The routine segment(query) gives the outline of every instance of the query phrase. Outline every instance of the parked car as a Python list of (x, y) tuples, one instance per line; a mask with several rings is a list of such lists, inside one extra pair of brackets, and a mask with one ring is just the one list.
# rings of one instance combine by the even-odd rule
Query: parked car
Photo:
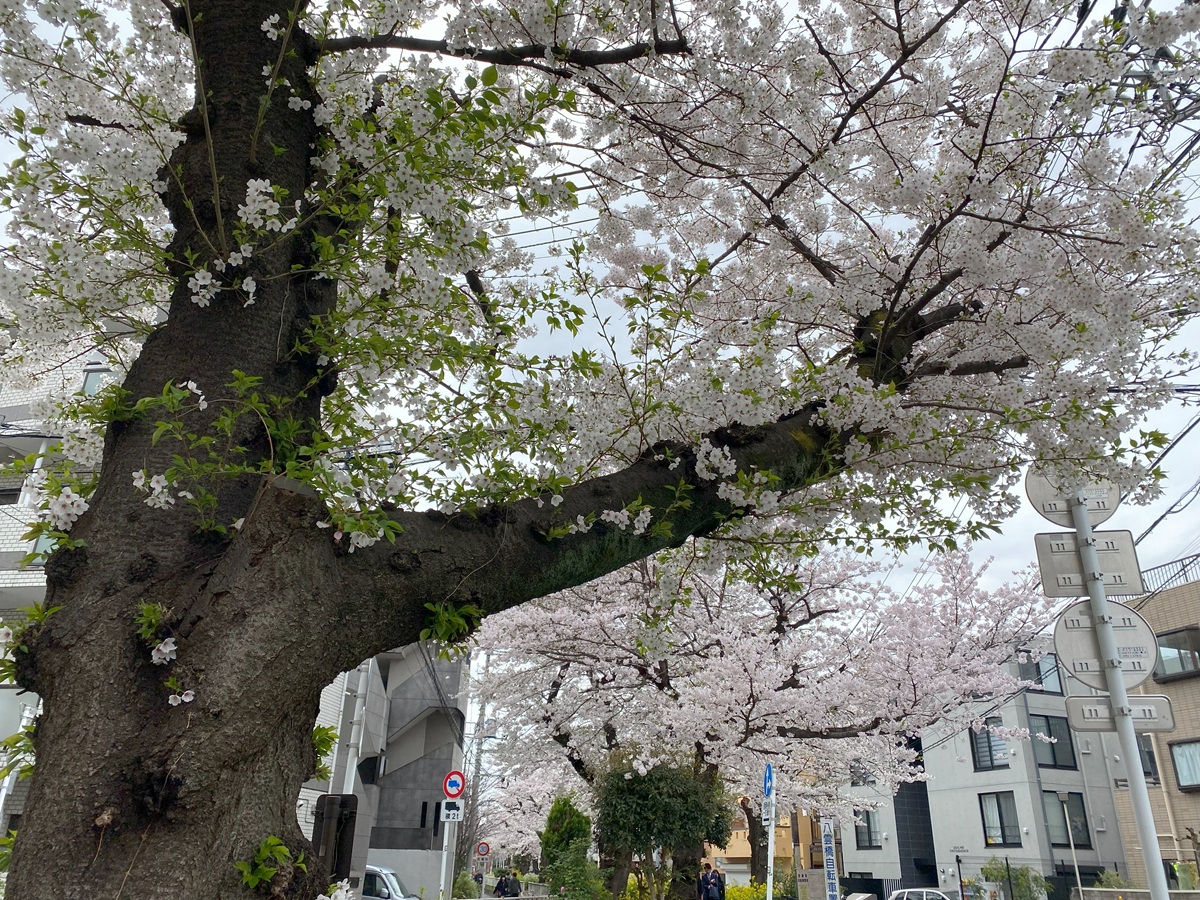
[(361, 896), (362, 900), (415, 900), (415, 896), (403, 886), (395, 870), (389, 868), (372, 865), (367, 865), (362, 888)]
[(953, 898), (938, 889), (930, 888), (910, 888), (893, 891), (888, 897), (888, 900), (957, 900), (957, 892)]

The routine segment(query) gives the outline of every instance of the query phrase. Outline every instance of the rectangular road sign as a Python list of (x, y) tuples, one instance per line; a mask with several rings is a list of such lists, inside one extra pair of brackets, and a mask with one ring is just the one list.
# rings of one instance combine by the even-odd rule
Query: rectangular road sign
[[(1035, 545), (1044, 593), (1049, 597), (1087, 597), (1087, 581), (1078, 550), (1076, 533), (1071, 532), (1058, 533), (1040, 533), (1035, 535)], [(1139, 595), (1145, 593), (1131, 531), (1095, 531), (1093, 535), (1106, 596)]]
[(441, 821), (448, 822), (457, 822), (463, 820), (464, 810), (461, 801), (455, 800), (447, 800), (443, 802), (441, 812)]
[[(1070, 728), (1078, 732), (1115, 731), (1115, 720), (1110, 698), (1106, 696), (1066, 697), (1066, 709)], [(1129, 696), (1129, 704), (1135, 732), (1139, 733), (1154, 732), (1167, 732), (1175, 730), (1173, 711), (1168, 697), (1156, 695)]]

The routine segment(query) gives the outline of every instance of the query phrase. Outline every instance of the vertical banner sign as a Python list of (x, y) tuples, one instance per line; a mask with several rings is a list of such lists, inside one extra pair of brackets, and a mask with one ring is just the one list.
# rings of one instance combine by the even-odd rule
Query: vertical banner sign
[(839, 890), (833, 820), (825, 816), (821, 821), (823, 855), (826, 886), (826, 900), (839, 900)]

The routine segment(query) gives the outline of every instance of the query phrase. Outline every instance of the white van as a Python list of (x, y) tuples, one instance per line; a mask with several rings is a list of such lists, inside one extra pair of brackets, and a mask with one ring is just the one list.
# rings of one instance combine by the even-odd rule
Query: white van
[(396, 872), (389, 868), (372, 865), (367, 865), (361, 892), (361, 900), (415, 900), (414, 896), (404, 888)]
[[(941, 891), (933, 888), (912, 888), (894, 891), (889, 895), (888, 900), (953, 900)], [(958, 897), (956, 893), (954, 900)]]

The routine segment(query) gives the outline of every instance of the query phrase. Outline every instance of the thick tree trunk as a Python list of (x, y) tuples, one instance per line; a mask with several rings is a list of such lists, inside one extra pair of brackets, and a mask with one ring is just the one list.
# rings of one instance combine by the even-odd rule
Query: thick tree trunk
[[(295, 516), (311, 515), (312, 502), (293, 497), (262, 505), (259, 516), (277, 523), (261, 540), (240, 539), (245, 547), (229, 554), (209, 573), (186, 571), (110, 590), (117, 574), (89, 564), (69, 590), (56, 585), (50, 603), (67, 602), (35, 641), (36, 683), (47, 699), (37, 734), (37, 769), (9, 882), (15, 898), (197, 898), (246, 896), (233, 862), (249, 858), (268, 834), (281, 838), (298, 855), (306, 849), (294, 815), (301, 778), (316, 764), (311, 735), (321, 688), (331, 673), (346, 665), (337, 648), (316, 637), (335, 623), (328, 604), (311, 603), (321, 595), (336, 596), (330, 553), (312, 531), (293, 528)], [(197, 695), (194, 703), (169, 706), (163, 667), (152, 664), (149, 649), (137, 637), (129, 606), (143, 595), (192, 610), (178, 630), (178, 660), (167, 668)], [(329, 882), (314, 866), (308, 877), (298, 872), (279, 876), (280, 896), (312, 897)], [(31, 850), (54, 867), (25, 865), (24, 854)], [(84, 624), (76, 611), (89, 606), (97, 611)], [(139, 559), (151, 566), (152, 553)]]
[(748, 841), (750, 849), (750, 874), (752, 881), (762, 884), (766, 883), (767, 874), (768, 834), (761, 821), (761, 810), (752, 806), (748, 798), (742, 798), (739, 802), (747, 823), (748, 835)]
[(606, 872), (607, 888), (613, 899), (618, 900), (627, 887), (632, 870), (632, 853), (624, 851), (613, 854), (606, 852), (605, 848), (601, 846), (600, 851), (601, 858), (600, 867)]
[(674, 848), (673, 865), (671, 876), (670, 895), (673, 900), (697, 900), (698, 895), (697, 880), (705, 850), (702, 845), (679, 845)]

